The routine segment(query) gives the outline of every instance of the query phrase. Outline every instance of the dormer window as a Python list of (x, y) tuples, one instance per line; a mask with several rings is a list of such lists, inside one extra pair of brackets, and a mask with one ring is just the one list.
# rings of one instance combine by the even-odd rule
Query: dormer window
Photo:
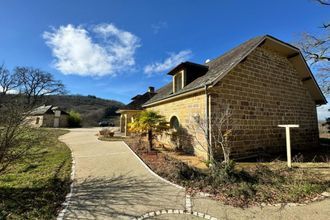
[(177, 92), (183, 88), (184, 86), (184, 71), (182, 71), (184, 70), (180, 71), (173, 76), (173, 93)]
[(168, 74), (173, 76), (173, 93), (175, 93), (179, 91), (187, 85), (203, 75), (208, 71), (208, 67), (203, 65), (198, 64), (189, 62), (185, 62), (180, 64), (171, 70)]

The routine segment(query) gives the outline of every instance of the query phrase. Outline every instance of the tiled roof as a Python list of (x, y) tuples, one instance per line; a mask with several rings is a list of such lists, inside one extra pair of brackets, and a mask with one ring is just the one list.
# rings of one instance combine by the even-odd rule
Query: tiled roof
[(205, 64), (209, 68), (206, 74), (196, 79), (174, 94), (173, 95), (172, 88), (172, 82), (162, 87), (156, 91), (157, 94), (147, 101), (145, 105), (158, 101), (190, 91), (204, 87), (206, 85), (213, 83), (217, 79), (226, 73), (239, 63), (241, 59), (247, 55), (258, 45), (264, 40), (266, 36), (260, 36), (251, 39), (236, 47), (228, 52), (217, 58)]
[(156, 93), (147, 92), (142, 95), (138, 95), (132, 98), (132, 101), (128, 104), (120, 109), (121, 110), (143, 110), (142, 105), (146, 103), (149, 99), (153, 97)]
[(61, 114), (68, 114), (67, 112), (63, 111), (58, 107), (50, 105), (43, 105), (39, 107), (38, 107), (31, 111), (30, 115), (39, 115), (50, 114), (54, 114), (55, 109), (56, 110), (60, 110), (61, 112)]
[(39, 107), (38, 107), (31, 111), (33, 112), (29, 113), (32, 115), (42, 115), (48, 113), (46, 112), (51, 113), (53, 112), (51, 110), (52, 106), (53, 105), (47, 105), (49, 106), (44, 105)]

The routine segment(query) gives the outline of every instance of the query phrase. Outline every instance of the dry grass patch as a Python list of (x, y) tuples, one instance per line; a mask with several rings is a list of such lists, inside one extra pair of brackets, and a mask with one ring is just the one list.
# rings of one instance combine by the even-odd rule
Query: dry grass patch
[(329, 174), (329, 164), (325, 163), (294, 163), (293, 169), (288, 169), (285, 162), (255, 163), (237, 163), (232, 162), (229, 166), (220, 165), (212, 170), (200, 166), (201, 162), (198, 158), (191, 156), (186, 156), (170, 151), (157, 148), (151, 153), (146, 151), (146, 143), (141, 139), (128, 138), (125, 141), (144, 161), (150, 168), (163, 177), (169, 180), (185, 187), (192, 194), (202, 192), (210, 194), (212, 198), (234, 206), (246, 207), (252, 205), (284, 203), (303, 203), (311, 201), (316, 196), (325, 191), (329, 190), (330, 185)]

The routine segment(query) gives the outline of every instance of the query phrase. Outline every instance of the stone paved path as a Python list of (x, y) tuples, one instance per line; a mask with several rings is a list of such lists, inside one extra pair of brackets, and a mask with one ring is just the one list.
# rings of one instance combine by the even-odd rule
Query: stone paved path
[[(64, 215), (64, 219), (133, 219), (145, 216), (144, 219), (203, 219), (197, 216), (182, 214), (177, 214), (178, 210), (187, 210), (186, 197), (184, 189), (176, 187), (161, 180), (154, 175), (143, 165), (123, 142), (105, 142), (97, 140), (96, 134), (100, 128), (92, 128), (90, 129), (72, 129), (71, 132), (60, 137), (60, 140), (66, 143), (72, 150), (75, 162), (75, 178), (73, 192), (70, 202)], [(192, 211), (210, 214), (205, 217), (210, 220), (211, 216), (222, 219), (329, 219), (330, 213), (330, 199), (321, 202), (317, 202), (307, 206), (297, 207), (273, 207), (241, 209), (225, 205), (207, 198), (193, 197), (191, 200)], [(148, 215), (158, 210), (157, 216), (150, 216)], [(158, 215), (160, 211), (167, 209), (167, 213)]]

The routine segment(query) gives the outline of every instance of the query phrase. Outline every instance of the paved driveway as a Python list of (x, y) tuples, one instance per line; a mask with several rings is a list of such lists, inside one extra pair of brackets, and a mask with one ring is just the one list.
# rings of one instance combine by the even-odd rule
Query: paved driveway
[(166, 209), (185, 209), (185, 191), (169, 184), (156, 177), (146, 169), (143, 165), (123, 142), (109, 142), (99, 141), (95, 135), (99, 129), (72, 129), (71, 132), (61, 137), (60, 140), (66, 143), (72, 150), (76, 164), (74, 192), (64, 217), (66, 219), (131, 219), (145, 214), (149, 212)]
[[(76, 164), (74, 188), (73, 195), (64, 215), (64, 219), (130, 219), (138, 218), (144, 215), (152, 215), (157, 214), (157, 217), (150, 217), (150, 219), (199, 219), (198, 217), (190, 215), (181, 215), (176, 212), (186, 210), (192, 206), (192, 211), (202, 212), (198, 214), (209, 214), (221, 219), (328, 219), (330, 215), (330, 199), (305, 206), (293, 207), (270, 207), (260, 208), (254, 207), (247, 209), (234, 208), (206, 198), (195, 197), (190, 201), (182, 188), (178, 188), (165, 182), (154, 175), (143, 165), (123, 142), (105, 142), (97, 140), (96, 134), (100, 128), (93, 128), (91, 129), (72, 129), (71, 132), (60, 137), (60, 140), (66, 143), (72, 150)], [(158, 215), (162, 210), (166, 210), (172, 214), (167, 213), (162, 215)], [(203, 217), (210, 220), (211, 216), (206, 215)]]

